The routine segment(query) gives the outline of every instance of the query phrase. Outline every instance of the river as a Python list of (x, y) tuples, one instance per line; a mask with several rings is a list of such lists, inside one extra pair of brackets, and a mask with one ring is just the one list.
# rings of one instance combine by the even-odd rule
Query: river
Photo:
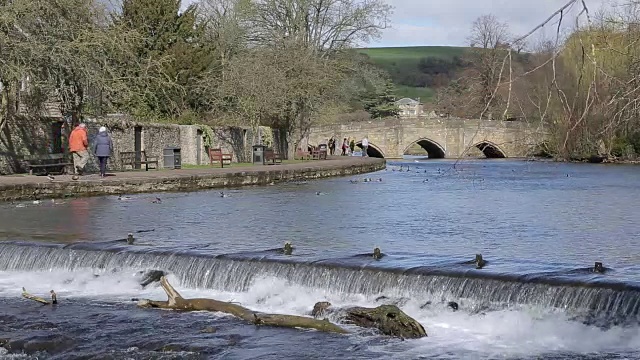
[[(272, 186), (184, 193), (147, 194), (0, 204), (0, 339), (10, 340), (12, 354), (3, 357), (69, 359), (97, 358), (102, 359), (500, 359), (640, 359), (640, 213), (640, 167), (501, 160), (426, 160), (410, 158), (389, 162), (386, 171), (345, 178), (278, 184)], [(338, 306), (375, 306), (391, 300), (424, 325), (428, 338), (402, 341), (351, 328), (355, 333), (347, 336), (288, 329), (258, 328), (225, 315), (137, 309), (131, 298), (166, 299), (164, 293), (156, 284), (141, 288), (139, 270), (158, 269), (170, 272), (169, 279), (185, 297), (207, 297), (237, 302), (260, 311), (306, 315), (317, 301), (327, 300)], [(53, 308), (20, 298), (22, 287), (42, 297), (54, 288), (61, 303)], [(479, 270), (465, 263), (481, 253), (488, 265)], [(295, 248), (291, 257), (272, 250), (292, 241)], [(378, 246), (386, 256), (377, 261), (368, 255)], [(606, 272), (593, 273), (594, 262), (603, 262)], [(122, 241), (130, 232), (137, 238), (132, 246)], [(457, 312), (446, 306), (450, 300), (460, 304)], [(216, 333), (202, 331), (213, 326)]]

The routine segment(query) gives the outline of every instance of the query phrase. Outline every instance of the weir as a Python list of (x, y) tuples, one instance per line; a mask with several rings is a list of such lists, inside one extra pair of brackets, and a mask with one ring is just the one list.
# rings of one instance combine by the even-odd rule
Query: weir
[(427, 268), (396, 271), (368, 267), (333, 264), (327, 261), (308, 263), (270, 259), (242, 259), (239, 255), (233, 256), (226, 255), (217, 257), (179, 253), (132, 252), (115, 246), (106, 250), (87, 250), (88, 245), (54, 246), (38, 246), (10, 243), (0, 244), (0, 271), (41, 271), (64, 270), (71, 271), (94, 270), (105, 271), (157, 269), (169, 272), (179, 278), (182, 286), (193, 288), (205, 288), (236, 292), (247, 291), (253, 283), (267, 276), (283, 279), (295, 285), (328, 290), (338, 293), (374, 295), (382, 294), (391, 297), (408, 297), (419, 302), (436, 301), (466, 301), (505, 308), (516, 305), (527, 305), (564, 310), (571, 314), (602, 318), (617, 322), (636, 322), (640, 320), (640, 286), (611, 282), (560, 282), (540, 276), (532, 278), (497, 276), (474, 276), (469, 273), (430, 272)]

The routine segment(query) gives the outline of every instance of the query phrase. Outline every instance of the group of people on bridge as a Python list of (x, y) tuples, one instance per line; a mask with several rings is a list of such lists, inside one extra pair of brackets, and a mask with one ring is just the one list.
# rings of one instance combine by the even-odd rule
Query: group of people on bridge
[[(354, 138), (349, 138), (345, 137), (342, 142), (341, 149), (341, 156), (353, 156), (355, 151), (356, 143)], [(329, 152), (331, 156), (335, 155), (336, 148), (337, 144), (336, 136), (332, 136), (328, 141)], [(362, 149), (362, 156), (368, 156), (367, 154), (369, 143), (366, 135), (360, 142), (360, 146)]]

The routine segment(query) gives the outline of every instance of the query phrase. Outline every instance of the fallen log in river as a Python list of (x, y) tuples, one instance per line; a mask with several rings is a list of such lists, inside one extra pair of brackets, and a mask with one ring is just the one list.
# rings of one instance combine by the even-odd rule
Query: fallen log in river
[[(185, 299), (171, 286), (164, 275), (160, 280), (161, 285), (168, 297), (168, 301), (157, 301), (145, 299), (138, 302), (138, 307), (149, 308), (158, 308), (188, 311), (206, 311), (226, 313), (251, 323), (258, 325), (295, 328), (315, 329), (320, 331), (343, 334), (348, 334), (347, 330), (338, 325), (333, 323), (326, 319), (319, 319), (303, 316), (276, 314), (269, 314), (257, 312), (233, 303), (209, 299), (198, 298), (194, 299)], [(348, 323), (367, 328), (375, 328), (385, 335), (403, 338), (419, 338), (427, 336), (422, 325), (394, 305), (383, 305), (375, 308), (354, 307), (336, 310)], [(320, 316), (332, 306), (326, 302), (320, 302), (314, 308), (314, 316)], [(315, 311), (318, 307), (323, 307), (321, 312)]]

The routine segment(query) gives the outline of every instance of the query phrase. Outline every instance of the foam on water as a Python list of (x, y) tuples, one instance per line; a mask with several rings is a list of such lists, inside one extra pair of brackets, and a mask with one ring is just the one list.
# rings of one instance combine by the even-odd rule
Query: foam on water
[[(562, 311), (523, 306), (484, 312), (453, 311), (438, 303), (421, 310), (421, 301), (410, 299), (400, 307), (423, 324), (429, 334), (428, 338), (403, 342), (393, 341), (371, 346), (371, 350), (389, 358), (415, 358), (423, 356), (427, 358), (467, 358), (471, 359), (488, 358), (534, 357), (552, 354), (576, 354), (629, 353), (637, 355), (640, 347), (640, 330), (636, 327), (611, 327), (605, 330), (573, 321)], [(46, 295), (51, 288), (56, 291), (61, 302), (70, 298), (88, 301), (115, 302), (129, 302), (131, 298), (165, 299), (166, 295), (158, 286), (152, 285), (143, 290), (138, 283), (137, 269), (98, 273), (93, 269), (69, 271), (60, 270), (27, 272), (15, 271), (0, 272), (0, 297), (19, 297), (23, 286), (30, 292), (37, 295)], [(335, 292), (329, 289), (311, 288), (290, 284), (287, 280), (273, 276), (257, 277), (246, 291), (234, 292), (182, 287), (178, 278), (169, 275), (169, 280), (184, 297), (206, 297), (236, 302), (258, 311), (306, 315), (317, 301), (327, 300), (338, 306), (356, 305), (363, 306), (376, 306), (375, 296), (359, 294)], [(357, 334), (351, 341), (360, 342)]]
[(413, 357), (420, 354), (444, 354), (451, 351), (456, 354), (455, 358), (536, 357), (551, 354), (574, 354), (636, 352), (640, 344), (640, 333), (637, 328), (627, 328), (615, 327), (605, 330), (572, 321), (562, 313), (540, 313), (522, 307), (521, 309), (495, 311), (480, 315), (473, 315), (463, 312), (449, 312), (445, 311), (424, 313), (405, 310), (427, 326), (430, 336), (426, 339), (420, 339), (409, 345), (396, 344), (393, 349), (379, 349), (381, 350), (404, 351), (407, 357)]
[(472, 274), (434, 274), (409, 272), (405, 273), (391, 272), (371, 267), (348, 267), (317, 263), (284, 262), (275, 260), (254, 260), (221, 258), (175, 253), (141, 253), (125, 251), (103, 251), (8, 244), (0, 244), (0, 248), (6, 256), (0, 257), (0, 269), (7, 271), (79, 271), (118, 272), (122, 269), (160, 269), (175, 275), (185, 287), (211, 289), (230, 292), (246, 292), (263, 276), (273, 276), (305, 288), (327, 289), (342, 294), (362, 294), (370, 296), (381, 295), (414, 298), (420, 301), (468, 301), (467, 307), (485, 311), (486, 307), (499, 308), (516, 305), (525, 305), (566, 310), (576, 316), (594, 317), (607, 323), (638, 322), (640, 314), (640, 288), (622, 283), (585, 283), (566, 286), (552, 283), (531, 282), (527, 280), (477, 277)]

